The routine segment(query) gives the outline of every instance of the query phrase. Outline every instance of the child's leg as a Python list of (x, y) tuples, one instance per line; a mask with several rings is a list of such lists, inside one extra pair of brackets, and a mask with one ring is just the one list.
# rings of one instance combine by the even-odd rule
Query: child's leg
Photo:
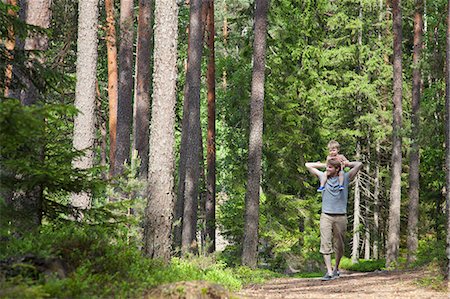
[(325, 187), (325, 184), (327, 180), (327, 173), (325, 172), (323, 176), (320, 176), (320, 187), (316, 190), (320, 192), (324, 191)]

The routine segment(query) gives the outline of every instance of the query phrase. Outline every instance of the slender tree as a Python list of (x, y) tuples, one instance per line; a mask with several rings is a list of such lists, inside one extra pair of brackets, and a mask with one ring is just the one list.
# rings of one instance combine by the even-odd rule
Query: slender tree
[(393, 132), (391, 170), (392, 168), (391, 177), (390, 199), (389, 216), (389, 226), (387, 246), (386, 267), (393, 265), (397, 261), (399, 249), (400, 233), (400, 214), (401, 192), (402, 155), (401, 149), (402, 145), (402, 138), (401, 134), (402, 122), (402, 25), (401, 0), (392, 0), (393, 24), (393, 34), (394, 38), (393, 43), (393, 106)]
[(381, 159), (380, 154), (381, 156), (380, 149), (380, 142), (381, 141), (377, 140), (375, 149), (376, 153), (375, 171), (374, 182), (374, 201), (373, 218), (374, 222), (373, 253), (373, 258), (378, 260), (379, 256), (379, 251), (380, 229), (379, 220), (380, 206), (379, 208), (380, 202), (379, 198), (380, 194), (380, 167)]
[(141, 162), (139, 174), (141, 178), (147, 178), (148, 164), (148, 149), (150, 106), (150, 93), (151, 71), (151, 66), (150, 62), (151, 54), (152, 26), (152, 10), (153, 0), (139, 0), (138, 29), (136, 65), (136, 83), (135, 90), (134, 113), (134, 143), (133, 147), (137, 152)]
[(110, 175), (113, 174), (115, 158), (116, 144), (117, 120), (118, 85), (118, 72), (117, 57), (116, 34), (115, 21), (114, 4), (114, 0), (105, 0), (106, 20), (107, 27), (106, 36), (107, 50), (108, 62), (107, 66), (108, 70), (108, 87), (109, 109), (109, 136), (110, 140), (109, 159)]
[[(86, 169), (93, 166), (94, 158), (94, 153), (93, 148), (95, 137), (95, 111), (96, 89), (97, 48), (98, 40), (97, 34), (98, 14), (98, 0), (80, 0), (78, 9), (79, 11), (78, 32), (77, 49), (77, 78), (75, 92), (75, 106), (79, 111), (74, 120), (74, 130), (73, 145), (75, 149), (85, 151), (85, 156), (73, 161), (73, 166), (76, 168)], [(73, 194), (71, 201), (73, 206), (82, 209), (90, 208), (91, 201), (90, 194), (83, 192), (78, 194)]]
[[(7, 39), (5, 43), (5, 47), (8, 52), (7, 53), (8, 57), (7, 58), (12, 62), (14, 58), (13, 53), (13, 52), (15, 48), (16, 41), (14, 33), (14, 28), (13, 30), (12, 26), (8, 28), (8, 34)], [(12, 64), (7, 64), (5, 72), (4, 94), (5, 98), (10, 96), (10, 87), (11, 87), (13, 67)], [(12, 5), (17, 6), (17, 0), (8, 0), (4, 3)], [(8, 9), (8, 14), (12, 16), (16, 17), (17, 14), (15, 10), (11, 9)]]
[(251, 92), (250, 117), (250, 132), (249, 143), (248, 168), (247, 189), (245, 199), (245, 215), (244, 234), (242, 258), (242, 264), (254, 268), (257, 266), (258, 240), (259, 210), (262, 148), (263, 128), (264, 87), (265, 73), (266, 32), (267, 26), (268, 0), (256, 0), (255, 5), (254, 37), (253, 48), (253, 68)]
[(188, 134), (186, 157), (186, 166), (184, 196), (184, 206), (182, 226), (182, 253), (185, 254), (196, 249), (196, 232), (197, 220), (198, 192), (200, 172), (199, 160), (200, 142), (200, 95), (201, 61), (203, 46), (203, 40), (204, 28), (202, 22), (202, 0), (191, 0), (190, 5), (189, 34), (189, 40), (185, 92), (185, 96), (188, 100), (188, 131), (183, 129), (182, 134)]
[(445, 126), (446, 136), (446, 155), (445, 159), (446, 163), (446, 200), (447, 222), (447, 268), (446, 272), (447, 280), (450, 280), (450, 165), (450, 101), (450, 0), (449, 0), (447, 4), (447, 22), (446, 45), (446, 81), (446, 122)]
[[(20, 232), (27, 231), (37, 228), (41, 224), (43, 208), (43, 188), (39, 183), (33, 186), (18, 190), (14, 190), (8, 189), (1, 192), (5, 200), (6, 204), (21, 216), (11, 220)], [(39, 97), (39, 91), (37, 87), (34, 83), (32, 77), (19, 69), (15, 68), (11, 64), (6, 66), (5, 75), (5, 86), (4, 95), (8, 97), (19, 99), (23, 105), (31, 105), (36, 103)], [(48, 44), (48, 38), (45, 34), (35, 33), (28, 34), (24, 41), (15, 37), (13, 28), (8, 28), (8, 33), (7, 40), (5, 45), (11, 62), (14, 58), (14, 50), (30, 51), (26, 55), (32, 61), (42, 63), (45, 61), (41, 52), (47, 50)], [(19, 18), (27, 24), (35, 26), (45, 29), (49, 28), (51, 19), (51, 0), (38, 0), (34, 1), (26, 0), (7, 0), (7, 4), (15, 5), (19, 4)], [(36, 158), (42, 161), (44, 158), (44, 153), (43, 148), (40, 148), (40, 155)], [(8, 14), (14, 16), (17, 14), (13, 11), (9, 9)], [(12, 85), (13, 81), (21, 83)]]
[(206, 230), (207, 252), (211, 253), (215, 251), (215, 208), (216, 200), (215, 196), (216, 192), (216, 170), (215, 161), (216, 157), (215, 138), (215, 57), (215, 53), (214, 38), (215, 34), (214, 21), (214, 0), (209, 0), (207, 23), (207, 31), (208, 33), (207, 44), (209, 52), (207, 70), (207, 85), (208, 115), (207, 146), (207, 167), (206, 190), (206, 200), (205, 204), (206, 216)]
[(420, 65), (421, 53), (423, 45), (422, 41), (423, 29), (423, 0), (415, 0), (414, 28), (413, 68), (413, 73), (411, 113), (411, 127), (412, 125), (411, 136), (410, 163), (409, 172), (409, 203), (408, 226), (407, 246), (408, 252), (407, 259), (409, 264), (416, 260), (416, 253), (418, 246), (418, 228), (419, 206), (419, 168), (420, 164), (419, 147), (419, 135), (420, 131), (419, 126), (420, 114), (419, 114), (421, 91), (421, 72)]
[(160, 258), (168, 262), (171, 250), (171, 236), (172, 214), (174, 205), (173, 182), (175, 135), (174, 137), (177, 67), (178, 12), (178, 6), (175, 0), (155, 0), (154, 65), (152, 115), (149, 146), (150, 150), (149, 156), (148, 199), (144, 217), (144, 251), (147, 256), (153, 258)]
[[(360, 186), (361, 182), (360, 179), (360, 175), (358, 174), (355, 179), (354, 198), (354, 211), (353, 216), (354, 214), (353, 225), (353, 232), (352, 255), (352, 263), (357, 263), (359, 260), (359, 255), (360, 233), (360, 227), (361, 210), (360, 206), (361, 196), (361, 190)], [(359, 159), (361, 150), (360, 143), (361, 142), (357, 141), (356, 152), (357, 160)]]
[(119, 77), (118, 94), (117, 117), (116, 153), (115, 155), (114, 172), (115, 175), (122, 173), (124, 163), (129, 162), (131, 141), (130, 137), (133, 119), (132, 90), (133, 92), (133, 64), (134, 20), (134, 4), (133, 0), (121, 0), (120, 4), (120, 33), (119, 56)]
[[(18, 3), (20, 8), (19, 12), (19, 16), (26, 24), (35, 26), (46, 29), (49, 28), (51, 19), (51, 0), (19, 0)], [(14, 72), (11, 67), (11, 71), (20, 83), (20, 88), (10, 89), (8, 96), (20, 99), (23, 105), (30, 105), (37, 102), (39, 95), (39, 90), (35, 85), (32, 78), (20, 71)], [(33, 60), (43, 63), (45, 58), (38, 52), (47, 50), (48, 46), (48, 38), (46, 34), (40, 33), (31, 33), (23, 40), (15, 39), (15, 49), (29, 51), (29, 57)], [(11, 0), (10, 4), (16, 5), (18, 0)], [(9, 46), (14, 46), (11, 42)]]

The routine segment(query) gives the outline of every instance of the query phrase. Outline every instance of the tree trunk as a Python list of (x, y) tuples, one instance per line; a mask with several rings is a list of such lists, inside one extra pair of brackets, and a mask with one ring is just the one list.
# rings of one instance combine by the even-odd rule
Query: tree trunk
[(116, 154), (115, 156), (114, 175), (122, 174), (124, 163), (130, 162), (130, 151), (131, 141), (130, 137), (132, 124), (133, 112), (132, 98), (133, 84), (133, 64), (134, 20), (134, 9), (133, 0), (121, 0), (120, 15), (120, 35), (119, 58), (119, 76), (118, 95), (117, 118)]
[[(19, 16), (26, 24), (40, 27), (45, 29), (49, 28), (51, 19), (51, 0), (37, 0), (33, 1), (29, 0), (19, 0), (18, 3), (20, 8), (19, 12)], [(19, 99), (23, 105), (33, 105), (38, 99), (39, 95), (39, 91), (33, 82), (31, 78), (26, 75), (19, 74), (11, 68), (12, 73), (11, 76), (17, 76), (17, 80), (21, 84), (20, 88), (9, 89), (8, 96)], [(20, 50), (33, 51), (29, 55), (29, 57), (43, 64), (44, 59), (38, 51), (45, 51), (48, 47), (48, 38), (45, 34), (31, 33), (25, 40), (15, 39), (15, 48)], [(17, 1), (11, 0), (10, 4), (17, 4)]]
[(136, 63), (136, 83), (134, 109), (134, 148), (137, 152), (141, 162), (139, 173), (139, 177), (146, 179), (148, 172), (148, 146), (150, 114), (150, 94), (151, 72), (151, 62), (152, 26), (152, 12), (153, 0), (139, 0), (138, 31)]
[[(5, 43), (5, 47), (8, 52), (6, 54), (8, 59), (12, 62), (14, 58), (13, 53), (15, 46), (16, 43), (14, 31), (13, 27), (12, 26), (8, 28), (7, 33), (8, 33), (6, 42)], [(12, 81), (13, 73), (13, 65), (8, 63), (6, 67), (5, 73), (4, 94), (5, 98), (10, 96), (10, 89)], [(8, 0), (4, 3), (12, 5), (17, 6), (17, 0)], [(8, 9), (8, 15), (14, 16), (15, 18), (17, 14), (16, 11), (12, 10), (13, 9)]]
[(263, 118), (264, 96), (265, 64), (266, 39), (267, 27), (268, 0), (256, 0), (255, 5), (255, 10), (253, 54), (253, 68), (251, 92), (250, 115), (249, 153), (248, 160), (248, 169), (247, 190), (245, 198), (245, 215), (244, 234), (242, 258), (242, 264), (253, 268), (257, 267), (258, 247), (259, 205), (260, 189), (263, 136)]
[(191, 0), (190, 5), (189, 35), (189, 39), (185, 94), (185, 96), (188, 100), (188, 131), (183, 130), (182, 134), (188, 134), (187, 141), (185, 182), (184, 193), (184, 203), (182, 233), (182, 245), (181, 247), (183, 255), (196, 250), (197, 245), (195, 241), (196, 237), (198, 194), (200, 169), (199, 162), (200, 138), (199, 133), (201, 132), (200, 125), (200, 93), (201, 61), (203, 46), (203, 40), (204, 28), (202, 22), (202, 0)]
[[(359, 259), (359, 254), (360, 232), (360, 220), (361, 216), (360, 203), (361, 196), (360, 187), (360, 177), (358, 173), (355, 180), (354, 197), (354, 208), (353, 231), (352, 255), (352, 263), (358, 263)], [(360, 143), (358, 140), (356, 148), (356, 159), (359, 159), (361, 150), (360, 147)]]
[(402, 156), (401, 147), (402, 149), (402, 138), (401, 134), (402, 122), (402, 25), (401, 0), (392, 0), (393, 22), (393, 30), (394, 40), (393, 45), (394, 49), (393, 56), (393, 89), (394, 93), (393, 98), (393, 130), (392, 153), (392, 164), (391, 183), (390, 196), (389, 219), (389, 225), (386, 263), (386, 267), (395, 266), (398, 257), (400, 236), (400, 215), (401, 193)]
[[(26, 187), (21, 190), (4, 190), (1, 195), (3, 196), (7, 205), (13, 210), (19, 214), (19, 217), (12, 219), (14, 225), (20, 233), (38, 228), (41, 224), (43, 208), (42, 204), (43, 196), (43, 189), (38, 183), (37, 185)], [(4, 94), (5, 96), (19, 99), (23, 105), (30, 105), (35, 104), (39, 96), (39, 91), (30, 78), (13, 69), (13, 67), (10, 63), (6, 68), (5, 73), (5, 85)], [(49, 28), (51, 19), (51, 0), (24, 1), (9, 0), (4, 3), (15, 5), (19, 4), (19, 16), (26, 24), (36, 26), (45, 29)], [(32, 34), (27, 37), (25, 41), (17, 39), (14, 34), (13, 28), (8, 28), (8, 35), (5, 44), (6, 49), (10, 52), (7, 54), (11, 62), (14, 58), (14, 49), (21, 50), (34, 51), (28, 54), (30, 58), (43, 63), (44, 59), (38, 51), (43, 51), (47, 50), (48, 44), (48, 37), (44, 34)], [(36, 158), (43, 161), (44, 157), (44, 149), (40, 148), (40, 155)], [(11, 87), (14, 75), (20, 84)], [(12, 16), (17, 16), (14, 11), (8, 9), (8, 14)]]
[(409, 203), (408, 226), (408, 232), (407, 243), (408, 251), (407, 260), (409, 264), (416, 260), (416, 253), (418, 246), (418, 228), (419, 206), (419, 168), (420, 164), (419, 147), (419, 139), (420, 129), (419, 125), (420, 117), (419, 111), (420, 107), (421, 79), (421, 73), (420, 62), (422, 46), (423, 8), (423, 0), (415, 0), (414, 31), (413, 67), (412, 103), (411, 120), (411, 142), (410, 157), (409, 180)]
[(447, 23), (446, 46), (446, 86), (446, 122), (445, 126), (446, 136), (446, 158), (445, 156), (446, 164), (446, 201), (447, 223), (447, 267), (446, 276), (448, 281), (450, 278), (450, 165), (450, 101), (450, 1), (448, 1), (447, 6)]
[(215, 137), (216, 133), (215, 124), (215, 55), (214, 37), (215, 35), (214, 20), (214, 0), (209, 0), (209, 4), (207, 22), (207, 29), (208, 35), (207, 44), (209, 51), (207, 70), (207, 83), (208, 119), (207, 142), (207, 175), (206, 190), (207, 190), (205, 211), (206, 209), (206, 230), (207, 252), (211, 253), (215, 251), (215, 230), (216, 182), (216, 168), (215, 164), (216, 158)]
[(380, 199), (379, 201), (380, 189), (380, 178), (379, 180), (380, 172), (381, 155), (380, 150), (380, 142), (378, 139), (376, 142), (376, 162), (375, 169), (374, 192), (374, 216), (373, 249), (373, 258), (378, 260), (379, 256), (379, 242), (380, 238), (379, 223), (379, 205)]
[(117, 57), (116, 34), (115, 21), (114, 4), (114, 0), (105, 0), (106, 19), (107, 27), (106, 36), (108, 64), (108, 86), (109, 108), (109, 133), (110, 141), (109, 158), (110, 176), (113, 175), (114, 169), (116, 145), (117, 119), (118, 86), (118, 72)]
[[(98, 11), (98, 0), (80, 0), (79, 5), (78, 37), (77, 46), (77, 77), (75, 93), (75, 106), (79, 111), (74, 120), (74, 130), (73, 145), (75, 149), (85, 151), (85, 155), (82, 157), (73, 161), (74, 168), (86, 169), (93, 166), (94, 153), (93, 148), (95, 137), (95, 110), (96, 88), (97, 47), (98, 40), (97, 35)], [(91, 201), (90, 194), (83, 192), (78, 194), (73, 194), (71, 201), (73, 206), (82, 209), (90, 208)]]
[(154, 65), (152, 110), (149, 151), (148, 203), (145, 211), (144, 240), (144, 253), (151, 258), (162, 258), (166, 263), (170, 260), (171, 244), (171, 229), (174, 200), (173, 188), (174, 153), (175, 138), (174, 133), (176, 96), (177, 62), (178, 16), (178, 6), (175, 0), (156, 0), (155, 4)]

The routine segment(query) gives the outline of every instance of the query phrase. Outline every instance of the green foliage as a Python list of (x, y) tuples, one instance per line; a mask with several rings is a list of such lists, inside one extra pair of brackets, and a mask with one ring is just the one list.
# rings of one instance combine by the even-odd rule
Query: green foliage
[[(43, 200), (41, 207), (37, 207), (47, 219), (53, 219), (70, 214), (67, 197), (71, 192), (77, 192), (89, 190), (93, 192), (103, 188), (106, 184), (100, 180), (100, 168), (95, 168), (83, 170), (72, 168), (72, 161), (84, 152), (73, 150), (72, 141), (66, 137), (72, 135), (71, 119), (77, 112), (74, 107), (60, 104), (45, 104), (38, 106), (23, 106), (15, 99), (3, 99), (0, 103), (0, 162), (2, 169), (0, 176), (0, 186), (2, 194), (7, 199), (9, 193), (27, 194), (38, 188), (42, 190)], [(25, 217), (22, 213), (31, 212), (19, 209), (15, 211), (1, 206), (2, 220), (6, 224), (11, 217)]]
[[(57, 223), (53, 225), (43, 225), (39, 234), (32, 234), (26, 235), (20, 240), (11, 239), (0, 243), (1, 261), (3, 261), (0, 279), (0, 297), (5, 298), (12, 298), (16, 297), (27, 298), (78, 298), (137, 297), (146, 290), (161, 284), (179, 281), (204, 280), (224, 285), (228, 290), (239, 290), (244, 284), (261, 282), (279, 275), (267, 270), (253, 270), (242, 267), (234, 269), (225, 267), (224, 263), (218, 262), (212, 257), (203, 257), (187, 259), (174, 258), (168, 265), (164, 265), (161, 261), (149, 259), (143, 256), (139, 249), (140, 243), (128, 239), (126, 232), (127, 226), (122, 224), (117, 224), (113, 227), (102, 225), (87, 225), (79, 223)], [(34, 256), (41, 259), (55, 259), (62, 262), (64, 275), (34, 271), (32, 276), (29, 272), (23, 271), (19, 274), (5, 271), (5, 261), (23, 256)], [(36, 265), (30, 263), (27, 267), (35, 269)], [(20, 266), (16, 262), (12, 267)]]
[(344, 257), (341, 260), (340, 264), (340, 268), (352, 271), (363, 272), (372, 272), (378, 270), (384, 270), (385, 268), (385, 261), (384, 259), (374, 260), (367, 260), (361, 259), (356, 263), (352, 263), (351, 259)]
[(417, 260), (413, 265), (414, 267), (437, 263), (440, 269), (445, 269), (446, 265), (447, 256), (446, 255), (446, 245), (445, 240), (441, 239), (438, 240), (435, 235), (428, 234), (424, 236), (419, 240), (417, 255)]

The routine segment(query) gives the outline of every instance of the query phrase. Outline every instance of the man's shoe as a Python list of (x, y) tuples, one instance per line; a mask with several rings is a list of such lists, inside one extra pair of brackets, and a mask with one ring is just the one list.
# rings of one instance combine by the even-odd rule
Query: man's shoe
[(317, 190), (317, 192), (322, 192), (326, 189), (325, 188), (324, 186), (320, 186)]
[(335, 269), (333, 272), (333, 277), (338, 278), (339, 278), (340, 274), (340, 271)]
[(323, 281), (327, 281), (332, 280), (336, 278), (334, 275), (330, 275), (327, 273), (320, 279)]

